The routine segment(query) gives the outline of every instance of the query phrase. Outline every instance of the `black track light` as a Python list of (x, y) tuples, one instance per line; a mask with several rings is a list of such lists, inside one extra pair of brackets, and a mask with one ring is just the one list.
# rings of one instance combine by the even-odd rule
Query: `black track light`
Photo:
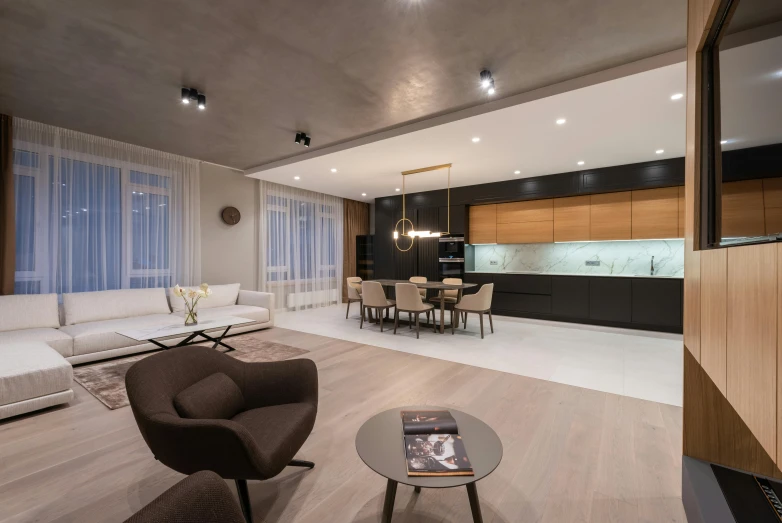
[(181, 102), (184, 104), (189, 104), (190, 102), (190, 89), (188, 88), (183, 87), (181, 90)]
[(296, 144), (301, 144), (305, 136), (305, 134), (301, 132), (297, 132), (294, 140)]
[(199, 93), (197, 89), (192, 88), (182, 87), (181, 90), (181, 103), (188, 105), (192, 103), (197, 105), (199, 110), (205, 110), (206, 106), (206, 97), (204, 93)]
[(195, 103), (196, 102), (198, 101), (198, 94), (199, 94), (197, 89), (191, 88), (190, 91), (190, 101)]
[(489, 70), (484, 69), (480, 73), (480, 83), (482, 88), (487, 89), (493, 87), (492, 82), (492, 76)]
[(304, 142), (303, 145), (308, 148), (310, 145), (310, 138), (311, 137), (307, 136), (304, 138)]
[(199, 94), (197, 95), (198, 109), (201, 110), (205, 110), (206, 106), (206, 98), (204, 94)]

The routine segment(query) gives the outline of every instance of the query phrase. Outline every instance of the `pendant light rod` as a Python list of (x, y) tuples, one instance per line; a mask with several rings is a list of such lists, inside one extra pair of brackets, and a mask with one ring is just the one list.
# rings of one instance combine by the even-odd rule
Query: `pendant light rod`
[(452, 163), (447, 163), (449, 164), (445, 164), (427, 167), (407, 171), (403, 171), (401, 174), (404, 176), (419, 173), (433, 171), (452, 167)]

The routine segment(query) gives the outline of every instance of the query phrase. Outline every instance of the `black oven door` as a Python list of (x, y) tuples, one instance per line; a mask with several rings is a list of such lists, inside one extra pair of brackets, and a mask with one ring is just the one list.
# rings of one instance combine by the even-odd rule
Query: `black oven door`
[(464, 237), (446, 237), (439, 239), (439, 259), (464, 259)]
[(463, 279), (464, 275), (464, 263), (463, 259), (454, 260), (448, 259), (440, 259), (439, 264), (439, 273), (440, 279), (449, 278), (458, 278)]

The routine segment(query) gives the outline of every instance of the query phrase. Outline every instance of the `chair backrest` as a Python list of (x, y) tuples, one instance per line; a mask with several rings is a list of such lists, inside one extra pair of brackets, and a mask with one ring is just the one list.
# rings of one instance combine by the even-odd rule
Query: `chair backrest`
[(494, 284), (492, 283), (482, 285), (482, 286), (476, 294), (463, 296), (461, 301), (457, 308), (473, 311), (484, 311), (490, 309)]
[[(410, 283), (427, 283), (427, 278), (422, 276), (414, 276), (409, 278)], [(427, 295), (427, 289), (418, 289), (419, 294), (425, 299)]]
[(371, 307), (385, 307), (388, 303), (382, 286), (380, 283), (373, 281), (362, 281), (362, 293), (363, 305)]
[[(445, 278), (442, 283), (456, 285), (461, 285), (463, 282), (461, 278)], [(459, 290), (444, 290), (444, 296), (450, 298), (458, 298)]]
[(408, 311), (424, 310), (425, 308), (418, 288), (412, 283), (398, 283), (395, 285), (396, 297), (396, 305), (398, 309)]
[(345, 279), (347, 282), (348, 298), (353, 300), (357, 300), (361, 299), (361, 285), (362, 279), (359, 277), (349, 277)]

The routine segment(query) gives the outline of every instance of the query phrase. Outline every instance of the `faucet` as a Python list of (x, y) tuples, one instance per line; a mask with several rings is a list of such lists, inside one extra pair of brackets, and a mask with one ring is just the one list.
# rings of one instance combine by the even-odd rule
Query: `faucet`
[(650, 271), (650, 275), (654, 276), (654, 256), (652, 256), (651, 259)]

